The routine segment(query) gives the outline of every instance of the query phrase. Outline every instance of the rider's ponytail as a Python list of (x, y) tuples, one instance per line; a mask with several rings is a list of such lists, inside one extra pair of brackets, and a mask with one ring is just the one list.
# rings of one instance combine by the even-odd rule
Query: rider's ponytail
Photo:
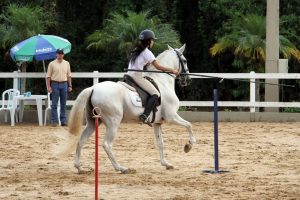
[(134, 44), (129, 53), (128, 58), (129, 62), (130, 62), (134, 63), (136, 59), (140, 54), (143, 50), (144, 51), (149, 45), (150, 47), (151, 39), (146, 39), (148, 40), (139, 40)]

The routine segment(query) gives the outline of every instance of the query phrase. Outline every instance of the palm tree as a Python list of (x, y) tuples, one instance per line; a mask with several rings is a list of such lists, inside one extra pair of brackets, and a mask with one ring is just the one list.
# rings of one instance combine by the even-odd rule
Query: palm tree
[(35, 35), (44, 33), (48, 27), (55, 25), (55, 20), (47, 11), (42, 8), (38, 6), (32, 7), (26, 6), (22, 6), (11, 4), (7, 8), (5, 14), (0, 15), (0, 19), (5, 23), (0, 24), (0, 29), (1, 37), (0, 41), (3, 48), (11, 47), (14, 44)]
[(88, 49), (96, 49), (115, 50), (117, 46), (117, 50), (125, 54), (137, 38), (140, 32), (145, 29), (150, 29), (154, 31), (156, 35), (157, 39), (153, 50), (157, 53), (162, 51), (166, 48), (167, 44), (174, 46), (180, 46), (179, 36), (170, 24), (162, 23), (156, 16), (150, 17), (150, 11), (136, 13), (128, 11), (124, 13), (126, 14), (114, 13), (110, 14), (110, 19), (106, 19), (103, 29), (98, 30), (93, 33), (87, 37)]
[[(9, 49), (13, 45), (30, 37), (35, 35), (44, 33), (48, 27), (55, 25), (54, 17), (50, 17), (50, 13), (38, 6), (34, 7), (24, 6), (22, 7), (14, 4), (10, 4), (7, 8), (6, 12), (0, 16), (1, 21), (4, 23), (0, 24), (0, 43), (3, 49)], [(26, 79), (22, 79), (22, 84), (21, 93), (25, 92)], [(25, 62), (21, 64), (21, 71), (26, 73), (27, 64)]]
[[(266, 19), (264, 16), (252, 15), (248, 15), (244, 16), (239, 16), (226, 23), (224, 27), (227, 34), (220, 38), (210, 49), (210, 53), (213, 57), (221, 54), (227, 52), (231, 52), (235, 57), (235, 64), (242, 64), (250, 66), (251, 70), (258, 72), (264, 72), (265, 59), (266, 53)], [(279, 37), (280, 48), (279, 46), (280, 56), (284, 58), (288, 58), (295, 57), (300, 63), (300, 51), (286, 38), (282, 34)], [(259, 102), (259, 92), (259, 82), (256, 85), (256, 97)]]
[[(212, 56), (216, 56), (225, 52), (230, 52), (234, 54), (236, 59), (240, 60), (245, 63), (249, 63), (256, 71), (265, 71), (261, 68), (264, 66), (266, 53), (266, 20), (265, 16), (251, 15), (237, 17), (225, 24), (225, 29), (229, 33), (220, 38), (217, 43), (210, 48), (210, 52)], [(295, 57), (300, 63), (300, 51), (286, 38), (282, 35), (279, 36), (280, 48), (280, 53), (281, 57), (290, 59), (288, 58)]]

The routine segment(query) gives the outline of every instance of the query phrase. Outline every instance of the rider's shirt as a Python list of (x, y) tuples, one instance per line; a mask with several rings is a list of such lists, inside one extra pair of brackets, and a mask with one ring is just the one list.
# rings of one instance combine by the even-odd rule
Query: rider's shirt
[[(142, 51), (136, 59), (134, 63), (133, 62), (129, 62), (129, 64), (128, 69), (141, 70), (143, 70), (143, 67), (147, 64), (152, 63), (155, 59), (155, 57), (153, 53), (147, 48), (143, 51)], [(143, 73), (140, 72), (128, 71), (127, 74), (132, 75), (137, 75), (142, 76)]]

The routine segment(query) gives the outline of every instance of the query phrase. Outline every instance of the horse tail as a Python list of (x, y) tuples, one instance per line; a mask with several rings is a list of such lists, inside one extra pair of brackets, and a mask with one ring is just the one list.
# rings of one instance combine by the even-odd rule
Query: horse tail
[[(68, 123), (69, 131), (70, 134), (66, 137), (64, 141), (63, 141), (55, 147), (54, 152), (57, 156), (65, 156), (72, 152), (76, 147), (80, 139), (81, 134), (80, 136), (81, 129), (83, 122), (83, 118), (85, 105), (89, 105), (91, 104), (87, 104), (87, 100), (90, 100), (90, 97), (92, 93), (92, 87), (83, 90), (77, 97), (69, 115), (69, 119)], [(86, 108), (89, 109), (91, 108)]]
[(68, 125), (69, 129), (69, 133), (70, 133), (75, 136), (77, 136), (80, 134), (83, 121), (83, 119), (85, 108), (86, 103), (89, 98), (90, 100), (90, 97), (92, 93), (93, 90), (92, 87), (91, 87), (84, 89), (78, 96), (76, 99), (74, 104), (71, 110), (69, 117)]

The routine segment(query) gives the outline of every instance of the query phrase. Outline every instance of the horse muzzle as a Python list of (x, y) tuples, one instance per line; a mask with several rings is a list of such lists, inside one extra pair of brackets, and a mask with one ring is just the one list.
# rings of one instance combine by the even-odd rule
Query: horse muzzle
[(183, 75), (185, 76), (180, 76), (179, 79), (179, 84), (181, 87), (185, 87), (191, 84), (192, 80), (188, 75)]

